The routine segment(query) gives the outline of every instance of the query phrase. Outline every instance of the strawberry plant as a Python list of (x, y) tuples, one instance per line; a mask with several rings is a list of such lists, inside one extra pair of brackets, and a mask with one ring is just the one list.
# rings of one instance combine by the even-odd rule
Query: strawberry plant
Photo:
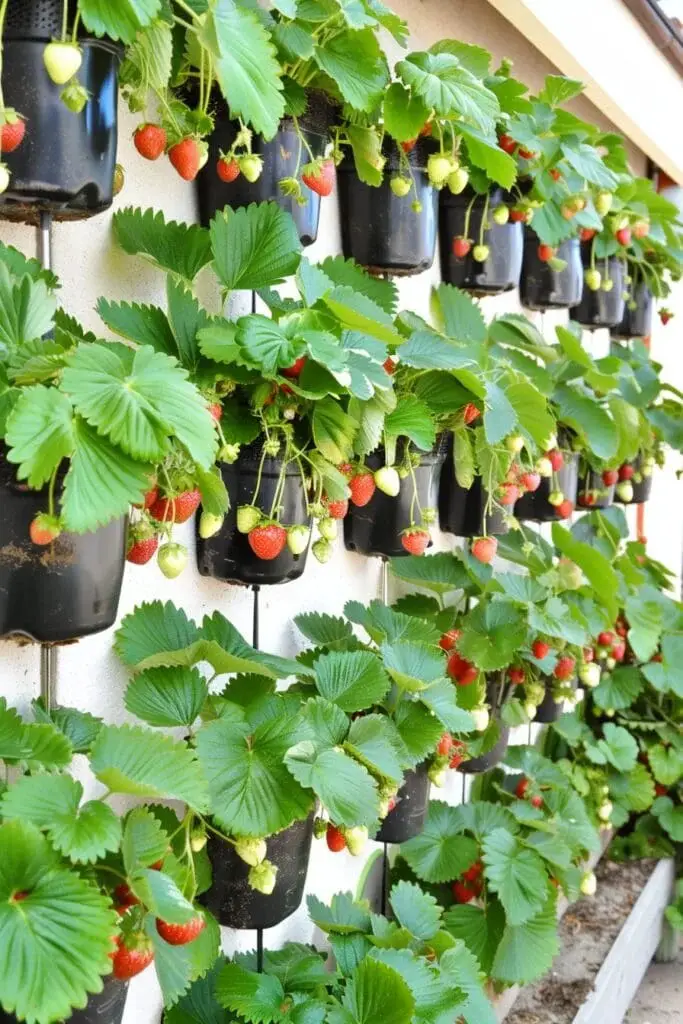
[[(207, 804), (207, 787), (194, 752), (185, 744), (137, 727), (104, 725), (99, 719), (73, 709), (56, 707), (48, 714), (39, 703), (34, 705), (34, 720), (24, 720), (0, 698), (0, 758), (6, 769), (18, 769), (11, 782), (0, 786), (0, 829), (2, 906), (3, 958), (0, 967), (0, 1005), (6, 1012), (44, 1024), (69, 1016), (73, 1007), (82, 1007), (90, 994), (99, 993), (110, 974), (124, 982), (154, 962), (166, 1006), (172, 1006), (197, 978), (209, 969), (218, 955), (219, 928), (212, 916), (194, 904), (198, 888), (194, 853), (190, 845), (190, 814), (181, 822), (172, 810), (154, 801), (180, 800), (200, 812)], [(76, 754), (85, 756), (94, 775), (107, 789), (100, 797), (85, 800), (84, 787), (70, 774)], [(108, 802), (113, 791), (145, 799), (119, 818)]]

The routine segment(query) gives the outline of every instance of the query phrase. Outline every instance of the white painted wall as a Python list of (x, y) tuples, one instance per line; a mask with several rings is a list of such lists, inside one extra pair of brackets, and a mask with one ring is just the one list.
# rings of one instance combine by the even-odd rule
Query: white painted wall
[[(164, 304), (163, 276), (141, 261), (126, 256), (112, 246), (111, 212), (86, 222), (54, 227), (54, 268), (62, 281), (61, 303), (93, 330), (101, 330), (94, 308), (98, 296)], [(263, 647), (291, 656), (303, 645), (290, 619), (297, 611), (314, 610), (338, 613), (348, 599), (370, 600), (380, 595), (380, 562), (347, 553), (339, 539), (332, 562), (320, 567), (311, 557), (304, 577), (296, 582), (261, 592), (261, 633)], [(394, 7), (420, 29), (413, 43), (427, 45), (447, 34), (491, 46), (498, 56), (524, 54), (529, 64), (518, 61), (518, 75), (537, 84), (553, 68), (481, 0), (447, 3), (443, 0), (424, 0), (416, 11), (414, 0), (395, 0)], [(127, 678), (111, 651), (112, 633), (106, 633), (59, 650), (58, 703), (77, 706), (116, 723), (127, 719), (122, 700)], [(252, 600), (250, 591), (202, 579), (192, 564), (177, 581), (165, 580), (154, 566), (127, 568), (120, 608), (122, 617), (142, 600), (171, 599), (197, 618), (217, 607), (250, 639)], [(121, 121), (120, 158), (126, 169), (126, 186), (115, 206), (134, 205), (162, 209), (168, 219), (194, 220), (196, 216), (193, 189), (181, 181), (166, 160), (150, 166), (136, 155), (130, 138), (136, 121), (123, 113)], [(681, 560), (681, 520), (672, 470), (657, 480), (654, 500), (647, 510), (647, 528), (653, 554), (678, 570)], [(0, 641), (0, 693), (23, 710), (39, 691), (39, 648)], [(353, 889), (365, 863), (344, 853), (331, 857), (323, 841), (314, 845), (308, 888), (324, 899), (340, 889)], [(132, 982), (124, 1024), (157, 1024), (160, 1014), (160, 1000), (152, 970)], [(681, 288), (672, 304), (679, 316), (665, 332), (657, 324), (652, 341), (657, 358), (666, 357), (671, 376), (682, 386), (680, 346), (676, 344), (683, 318)], [(429, 273), (399, 282), (401, 305), (428, 316), (431, 286), (439, 281), (438, 261)], [(307, 254), (314, 260), (340, 251), (340, 234), (335, 198), (324, 201), (319, 241)], [(303, 908), (293, 918), (266, 936), (271, 946), (290, 938), (311, 941), (312, 931)], [(32, 256), (36, 252), (33, 228), (0, 223), (0, 238)], [(483, 301), (485, 316), (520, 310), (517, 293)], [(225, 949), (253, 948), (254, 933), (225, 933)], [(462, 777), (452, 774), (444, 798), (455, 804), (462, 796)], [(586, 342), (595, 354), (605, 354), (608, 343), (606, 332), (598, 332)], [(193, 526), (178, 527), (177, 538), (193, 550)], [(567, 317), (549, 312), (544, 320), (547, 331)], [(437, 537), (436, 549), (449, 549), (459, 542), (450, 537)], [(584, 116), (601, 116), (586, 105)], [(526, 740), (526, 729), (519, 732), (518, 743)], [(634, 163), (643, 158), (634, 150)]]

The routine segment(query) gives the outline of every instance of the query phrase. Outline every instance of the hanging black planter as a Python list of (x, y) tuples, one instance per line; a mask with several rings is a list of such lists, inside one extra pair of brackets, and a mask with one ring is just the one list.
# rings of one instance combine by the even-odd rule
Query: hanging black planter
[[(392, 497), (376, 489), (370, 502), (365, 507), (358, 507), (350, 503), (348, 512), (344, 519), (344, 539), (346, 549), (360, 554), (380, 556), (385, 558), (408, 555), (401, 542), (401, 533), (411, 525), (411, 510), (414, 495), (413, 474), (419, 503), (422, 508), (436, 508), (438, 497), (438, 485), (441, 468), (445, 455), (446, 443), (441, 441), (432, 452), (421, 454), (419, 465), (414, 468), (414, 473), (401, 480), (400, 492), (397, 497)], [(366, 466), (374, 472), (386, 463), (383, 448), (366, 457)]]
[[(652, 292), (644, 280), (641, 280), (634, 289), (630, 300), (626, 301), (623, 317), (619, 323), (611, 329), (610, 333), (613, 338), (618, 339), (643, 338), (650, 335), (652, 328), (653, 298)], [(629, 301), (635, 302), (635, 308), (629, 308)]]
[[(610, 291), (605, 291), (602, 286), (596, 291), (591, 290), (584, 282), (582, 298), (578, 304), (570, 310), (570, 319), (590, 329), (611, 328), (620, 323), (623, 317), (625, 308), (624, 291), (624, 264), (622, 260), (614, 256), (607, 259), (607, 273), (604, 259), (596, 260), (596, 267), (601, 273), (603, 281), (607, 277), (614, 283)], [(584, 267), (590, 266), (590, 243), (582, 248), (582, 256)]]
[(581, 260), (579, 239), (568, 239), (561, 243), (556, 252), (557, 258), (565, 261), (566, 265), (562, 270), (554, 270), (547, 261), (540, 260), (538, 253), (539, 240), (532, 228), (526, 227), (524, 233), (524, 252), (520, 285), (520, 296), (522, 305), (533, 310), (541, 310), (569, 308), (580, 302), (583, 288), (583, 268)]
[(466, 774), (480, 774), (494, 767), (504, 759), (508, 749), (510, 729), (506, 726), (499, 722), (499, 737), (495, 745), (488, 752), (472, 758), (461, 763), (458, 770)]
[(577, 501), (578, 479), (578, 454), (564, 451), (564, 464), (561, 469), (553, 474), (551, 478), (543, 477), (537, 491), (525, 493), (514, 505), (514, 516), (521, 521), (530, 521), (547, 522), (558, 521), (562, 519), (555, 506), (548, 501), (550, 494), (555, 490), (561, 490), (565, 497), (575, 506)]
[[(482, 263), (474, 259), (473, 250), (481, 236), (481, 226), (486, 203), (484, 194), (476, 196), (470, 187), (456, 197), (445, 187), (440, 193), (439, 212), (439, 228), (441, 271), (443, 281), (477, 295), (496, 295), (516, 288), (519, 284), (522, 267), (523, 245), (522, 224), (509, 221), (503, 225), (496, 224), (491, 215), (498, 205), (512, 205), (513, 199), (501, 189), (494, 189), (490, 194), (488, 210), (488, 229), (484, 230), (483, 243), (491, 249), (488, 259)], [(465, 236), (467, 209), (472, 204), (467, 237), (475, 241), (466, 257), (456, 257), (453, 251), (454, 238)]]
[[(246, 535), (237, 530), (237, 511), (240, 506), (251, 505), (256, 487), (262, 456), (262, 442), (258, 441), (243, 447), (235, 464), (222, 464), (221, 471), (231, 502), (231, 507), (218, 534), (206, 541), (197, 534), (197, 560), (200, 574), (228, 582), (249, 585), (263, 585), (284, 583), (298, 578), (304, 573), (308, 549), (299, 555), (292, 554), (287, 545), (275, 559), (265, 560), (258, 558), (251, 549)], [(307, 511), (307, 498), (300, 469), (296, 461), (290, 461), (286, 467), (284, 485), (280, 501), (280, 520), (285, 527), (297, 524), (310, 527), (311, 521)], [(256, 504), (265, 514), (269, 515), (280, 477), (282, 458), (266, 457), (263, 461), (260, 487)]]
[[(227, 104), (218, 92), (214, 106), (215, 128), (209, 139), (209, 159), (196, 178), (196, 186), (201, 224), (207, 227), (217, 212), (225, 207), (238, 208), (251, 204), (274, 200), (293, 217), (303, 246), (308, 246), (316, 241), (320, 215), (321, 197), (302, 184), (302, 194), (306, 201), (302, 206), (291, 196), (284, 195), (278, 185), (282, 179), (296, 176), (300, 168), (311, 160), (308, 151), (303, 147), (291, 118), (284, 118), (274, 138), (268, 141), (255, 135), (252, 144), (252, 151), (263, 159), (263, 169), (258, 181), (251, 183), (241, 174), (231, 183), (222, 182), (215, 169), (221, 152), (228, 152), (240, 128), (239, 122), (231, 119)], [(332, 113), (330, 105), (320, 94), (312, 93), (309, 97), (307, 110), (298, 120), (300, 130), (314, 157), (324, 156), (329, 140), (329, 129)]]
[(537, 706), (534, 721), (539, 724), (549, 724), (559, 720), (563, 712), (563, 701), (556, 701), (553, 697), (551, 680), (547, 680), (545, 694), (542, 703)]
[[(337, 170), (343, 253), (346, 258), (352, 258), (372, 273), (405, 276), (417, 274), (430, 268), (434, 259), (436, 239), (438, 194), (429, 182), (426, 168), (428, 155), (434, 144), (430, 140), (420, 139), (408, 156), (415, 187), (407, 196), (398, 197), (391, 191), (390, 178), (399, 171), (400, 163), (395, 144), (386, 139), (383, 149), (386, 160), (383, 183), (378, 187), (367, 185), (358, 179), (352, 155), (347, 153)], [(411, 206), (416, 199), (422, 206), (418, 213)]]
[(426, 763), (406, 773), (403, 784), (399, 790), (396, 799), (396, 806), (388, 813), (375, 837), (375, 841), (394, 844), (404, 842), (422, 832), (429, 804), (430, 782)]
[[(128, 990), (128, 983), (109, 976), (104, 979), (104, 990), (99, 994), (90, 996), (86, 1007), (82, 1010), (74, 1010), (68, 1019), (69, 1024), (121, 1024), (123, 1017)], [(6, 1014), (0, 1008), (0, 1024), (16, 1024), (17, 1018), (12, 1014)]]
[(643, 472), (643, 461), (639, 455), (633, 462), (626, 464), (632, 466), (634, 470), (634, 474), (630, 481), (633, 491), (633, 496), (630, 501), (626, 501), (619, 495), (618, 486), (615, 492), (615, 502), (625, 505), (642, 504), (648, 501), (651, 495), (653, 476), (652, 470), (647, 476)]
[(63, 0), (9, 0), (5, 25), (2, 82), (6, 106), (14, 108), (26, 118), (26, 134), (18, 149), (2, 156), (11, 176), (9, 188), (0, 198), (0, 218), (37, 223), (40, 211), (48, 211), (58, 220), (78, 219), (99, 213), (112, 204), (117, 145), (118, 66), (122, 48), (106, 40), (80, 38), (83, 61), (77, 77), (90, 97), (79, 115), (68, 109), (59, 96), (63, 88), (51, 82), (43, 62), (43, 48), (53, 38), (61, 37)]
[(442, 467), (439, 488), (439, 524), (442, 531), (461, 537), (473, 537), (483, 535), (502, 535), (508, 532), (509, 528), (499, 507), (493, 506), (491, 512), (486, 516), (487, 494), (482, 483), (481, 477), (476, 477), (470, 489), (462, 488), (457, 482), (453, 462), (451, 445)]
[(590, 469), (587, 465), (581, 463), (579, 470), (579, 477), (576, 506), (588, 509), (603, 509), (613, 505), (615, 489), (614, 485), (609, 486), (604, 483), (601, 473)]
[(201, 901), (224, 926), (237, 929), (271, 928), (283, 921), (297, 910), (303, 898), (313, 833), (314, 814), (267, 839), (267, 859), (278, 868), (275, 889), (271, 895), (266, 895), (251, 888), (248, 881), (250, 868), (235, 852), (232, 845), (216, 836), (209, 838), (207, 848), (213, 875), (212, 887), (201, 897)]
[(39, 493), (16, 481), (16, 467), (7, 462), (0, 450), (0, 636), (19, 634), (42, 643), (59, 643), (77, 639), (110, 628), (116, 619), (125, 562), (126, 542), (126, 519), (118, 520), (95, 532), (84, 534), (62, 534), (50, 545), (42, 547), (33, 544), (29, 536), (29, 526), (34, 517), (47, 509), (47, 489)]

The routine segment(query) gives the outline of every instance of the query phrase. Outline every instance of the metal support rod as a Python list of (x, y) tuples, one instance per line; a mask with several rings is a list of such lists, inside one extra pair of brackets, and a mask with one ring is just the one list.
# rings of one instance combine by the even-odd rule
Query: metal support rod
[(257, 945), (257, 969), (258, 973), (263, 973), (264, 963), (264, 952), (263, 929), (261, 928), (256, 929)]
[(384, 605), (388, 605), (388, 560), (385, 558), (382, 559), (381, 578), (380, 584), (381, 588), (381, 600)]
[(253, 585), (253, 614), (252, 637), (252, 645), (254, 649), (259, 649), (259, 605), (260, 585)]
[(387, 914), (388, 889), (389, 873), (389, 868), (388, 845), (385, 841), (383, 847), (382, 874), (381, 897), (381, 914), (385, 917)]
[(465, 773), (462, 773), (462, 794), (461, 801), (464, 805), (467, 801), (466, 799), (467, 795), (467, 777)]
[(47, 212), (41, 212), (39, 225), (37, 229), (37, 257), (40, 261), (44, 269), (52, 270), (52, 214)]

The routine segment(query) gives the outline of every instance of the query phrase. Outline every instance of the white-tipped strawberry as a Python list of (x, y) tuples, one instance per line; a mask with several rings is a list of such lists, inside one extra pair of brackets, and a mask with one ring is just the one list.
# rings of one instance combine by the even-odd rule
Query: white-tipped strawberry
[(396, 469), (392, 466), (383, 466), (374, 473), (374, 480), (378, 489), (389, 496), (396, 497), (400, 491), (400, 478)]
[(81, 67), (82, 61), (82, 53), (78, 45), (73, 43), (53, 41), (46, 45), (43, 52), (43, 61), (48, 74), (52, 81), (58, 85), (64, 85), (74, 77)]

